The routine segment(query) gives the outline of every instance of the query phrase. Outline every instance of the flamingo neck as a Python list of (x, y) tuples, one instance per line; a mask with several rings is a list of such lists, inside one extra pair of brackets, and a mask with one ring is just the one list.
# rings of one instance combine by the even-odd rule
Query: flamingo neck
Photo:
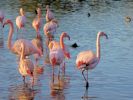
[(10, 28), (8, 35), (8, 48), (11, 49), (12, 49), (12, 41), (11, 43), (13, 33), (14, 31), (14, 27), (12, 22), (7, 23), (9, 24)]
[(99, 60), (100, 58), (100, 34), (97, 35), (96, 46), (96, 56)]
[(64, 35), (61, 35), (60, 38), (60, 45), (63, 50), (65, 49), (64, 44)]

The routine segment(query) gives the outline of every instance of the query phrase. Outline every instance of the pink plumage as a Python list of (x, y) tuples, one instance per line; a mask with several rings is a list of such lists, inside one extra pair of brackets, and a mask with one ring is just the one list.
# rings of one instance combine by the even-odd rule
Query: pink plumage
[[(76, 63), (77, 68), (83, 71), (82, 72), (84, 78), (86, 82), (86, 88), (88, 88), (88, 84), (89, 86), (88, 81), (88, 70), (95, 68), (98, 63), (99, 63), (100, 59), (100, 37), (103, 36), (105, 36), (108, 40), (108, 36), (103, 32), (98, 32), (96, 42), (96, 54), (91, 51), (92, 50), (84, 51), (80, 52), (77, 56)], [(85, 78), (84, 73), (85, 69), (87, 72), (87, 78)]]

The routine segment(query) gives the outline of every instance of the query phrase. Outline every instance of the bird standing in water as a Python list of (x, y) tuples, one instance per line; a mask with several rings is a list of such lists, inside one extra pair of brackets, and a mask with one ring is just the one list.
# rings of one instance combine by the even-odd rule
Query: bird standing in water
[[(82, 70), (82, 74), (86, 82), (86, 86), (87, 90), (89, 86), (88, 79), (88, 70), (94, 69), (99, 62), (100, 60), (100, 56), (101, 58), (100, 53), (100, 38), (101, 36), (105, 36), (107, 40), (108, 38), (108, 36), (103, 32), (98, 32), (96, 42), (96, 54), (94, 53), (90, 50), (80, 52), (77, 56), (76, 63), (76, 65), (78, 69)], [(86, 69), (87, 73), (87, 79), (84, 75), (84, 72)]]
[[(16, 21), (17, 31), (17, 36), (18, 34), (18, 30), (20, 29), (24, 32), (25, 32), (25, 28), (26, 20), (25, 13), (23, 9), (24, 8), (20, 8), (20, 15), (16, 17)], [(20, 36), (21, 34), (20, 38), (21, 38), (25, 37), (23, 35), (25, 34), (21, 33)], [(18, 35), (17, 38), (18, 40)]]

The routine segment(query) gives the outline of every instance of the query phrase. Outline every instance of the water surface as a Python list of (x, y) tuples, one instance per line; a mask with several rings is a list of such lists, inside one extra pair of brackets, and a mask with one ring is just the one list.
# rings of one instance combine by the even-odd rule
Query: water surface
[[(52, 73), (51, 65), (45, 64), (44, 63), (45, 58), (42, 58), (39, 63), (45, 66), (43, 75), (37, 76), (38, 80), (34, 88), (34, 91), (29, 89), (29, 85), (27, 82), (27, 85), (23, 84), (22, 78), (18, 71), (18, 66), (16, 60), (16, 56), (10, 52), (7, 48), (7, 39), (9, 27), (7, 25), (2, 32), (5, 34), (0, 33), (0, 80), (0, 100), (28, 100), (32, 99), (37, 100), (82, 100), (80, 99), (89, 100), (113, 100), (111, 99), (120, 100), (132, 100), (133, 84), (133, 72), (132, 74), (133, 69), (132, 65), (133, 59), (133, 43), (132, 45), (133, 37), (133, 22), (125, 22), (125, 17), (129, 15), (132, 19), (133, 13), (133, 2), (130, 0), (88, 0), (90, 1), (82, 0), (68, 0), (56, 1), (52, 2), (37, 0), (5, 0), (0, 2), (0, 9), (4, 10), (6, 18), (10, 18), (14, 22), (15, 30), (13, 41), (15, 41), (16, 30), (15, 19), (18, 14), (19, 8), (23, 7), (26, 12), (27, 21), (26, 30), (26, 38), (30, 40), (35, 36), (35, 32), (31, 25), (32, 20), (36, 16), (34, 11), (36, 7), (41, 6), (43, 14), (44, 23), (45, 25), (45, 8), (46, 4), (50, 4), (50, 6), (56, 17), (59, 22), (59, 26), (57, 30), (56, 40), (59, 40), (59, 36), (63, 31), (68, 33), (71, 37), (71, 41), (65, 40), (65, 43), (69, 46), (76, 42), (79, 46), (78, 48), (74, 49), (70, 47), (69, 49), (71, 53), (71, 59), (66, 61), (66, 74), (65, 78), (61, 77), (59, 81), (63, 85), (59, 91), (52, 91), (52, 82), (51, 71)], [(88, 98), (82, 98), (86, 92), (84, 87), (85, 83), (80, 71), (76, 69), (75, 65), (76, 55), (81, 51), (90, 49), (95, 52), (96, 48), (95, 44), (96, 36), (98, 31), (104, 31), (108, 35), (109, 39), (101, 38), (101, 58), (100, 62), (95, 69), (89, 72), (89, 78), (90, 86), (87, 92)], [(43, 27), (41, 33), (45, 42), (45, 37), (43, 33)], [(44, 43), (44, 48), (46, 47)], [(90, 16), (87, 15), (90, 13)]]

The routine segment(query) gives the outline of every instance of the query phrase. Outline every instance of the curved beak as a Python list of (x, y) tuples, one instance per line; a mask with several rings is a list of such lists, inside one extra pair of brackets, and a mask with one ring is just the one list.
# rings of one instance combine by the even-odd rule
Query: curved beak
[(106, 33), (105, 36), (107, 40), (108, 38), (108, 37)]
[(70, 36), (68, 35), (65, 36), (70, 40)]
[(35, 8), (35, 13), (38, 14), (36, 9)]

